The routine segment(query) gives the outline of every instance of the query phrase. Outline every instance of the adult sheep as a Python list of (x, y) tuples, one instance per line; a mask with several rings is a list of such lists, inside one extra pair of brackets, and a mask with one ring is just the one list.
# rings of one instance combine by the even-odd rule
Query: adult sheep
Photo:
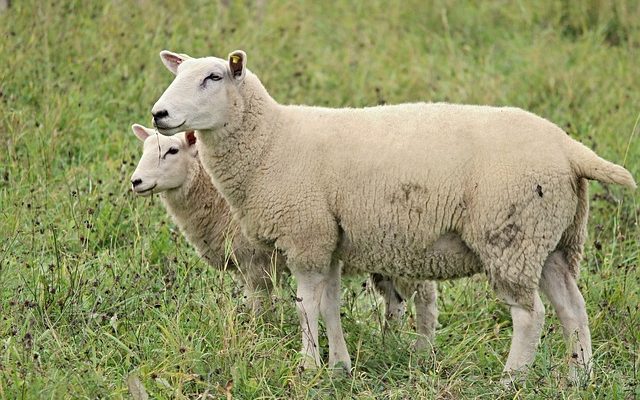
[[(190, 243), (194, 246), (199, 255), (212, 266), (226, 269), (232, 272), (237, 283), (244, 284), (245, 297), (250, 302), (252, 311), (256, 313), (261, 310), (261, 298), (272, 289), (272, 277), (279, 278), (286, 269), (283, 260), (271, 251), (251, 245), (240, 233), (237, 225), (232, 219), (228, 204), (216, 189), (204, 169), (198, 156), (195, 133), (191, 131), (171, 136), (165, 136), (141, 125), (133, 124), (132, 131), (144, 144), (143, 153), (131, 178), (132, 189), (136, 195), (145, 196), (157, 193), (169, 214)], [(410, 285), (394, 284), (390, 278), (373, 273), (372, 280), (375, 289), (384, 299), (387, 319), (391, 320), (400, 316), (404, 310), (404, 299), (416, 292), (416, 301), (418, 330), (425, 337), (432, 337), (437, 322), (436, 289), (434, 282), (423, 282)]]
[[(636, 188), (630, 172), (601, 158), (547, 120), (517, 108), (421, 103), (354, 109), (338, 109), (279, 105), (268, 93), (258, 78), (246, 69), (246, 53), (233, 51), (226, 60), (212, 57), (194, 59), (185, 55), (162, 51), (162, 62), (177, 76), (151, 110), (158, 130), (169, 135), (185, 129), (198, 129), (201, 157), (217, 188), (222, 192), (246, 235), (281, 249), (296, 280), (304, 352), (308, 365), (318, 365), (318, 313), (325, 319), (329, 345), (329, 364), (351, 366), (342, 331), (339, 314), (340, 258), (351, 268), (407, 279), (450, 279), (485, 272), (494, 290), (510, 307), (513, 324), (512, 343), (504, 369), (507, 380), (516, 372), (525, 371), (533, 360), (544, 321), (544, 308), (538, 290), (546, 294), (559, 316), (570, 353), (570, 379), (577, 380), (580, 369), (589, 373), (592, 355), (590, 335), (584, 301), (576, 282), (585, 239), (588, 210), (588, 179)], [(481, 261), (473, 268), (459, 268), (450, 259), (472, 255)]]

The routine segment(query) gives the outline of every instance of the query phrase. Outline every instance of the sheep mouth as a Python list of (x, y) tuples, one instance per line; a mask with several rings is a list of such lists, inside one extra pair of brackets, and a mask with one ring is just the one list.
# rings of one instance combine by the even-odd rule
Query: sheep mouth
[(155, 124), (155, 121), (154, 123), (155, 127), (159, 130), (157, 131), (165, 132), (174, 131), (185, 125), (186, 121), (185, 119), (183, 122), (178, 125), (171, 127), (166, 126), (162, 125)]
[(145, 196), (151, 194), (153, 189), (157, 186), (157, 183), (150, 187), (143, 190), (135, 188), (133, 190), (136, 195)]

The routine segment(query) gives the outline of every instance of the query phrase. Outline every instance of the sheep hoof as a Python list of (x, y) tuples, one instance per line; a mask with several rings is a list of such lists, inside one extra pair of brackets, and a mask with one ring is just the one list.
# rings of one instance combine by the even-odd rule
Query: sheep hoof
[(526, 371), (504, 371), (501, 379), (500, 380), (501, 385), (503, 386), (505, 390), (515, 390), (520, 387), (524, 386), (525, 380), (527, 374)]
[(387, 322), (397, 322), (401, 321), (405, 314), (405, 308), (403, 304), (401, 305), (403, 306), (399, 306), (396, 308), (390, 307), (390, 308), (385, 314), (385, 318)]
[(427, 336), (419, 335), (419, 336), (414, 342), (412, 346), (413, 351), (416, 352), (426, 352), (433, 353), (435, 350), (432, 339), (428, 338)]
[(299, 365), (299, 370), (300, 372), (317, 370), (319, 366), (316, 362), (316, 360), (310, 355), (303, 355), (303, 357)]
[(339, 361), (332, 366), (332, 371), (335, 375), (348, 377), (348, 378), (352, 377), (351, 370), (351, 363), (349, 362)]
[(517, 384), (509, 377), (504, 377), (500, 379), (500, 383), (503, 388), (508, 391), (512, 391), (516, 389), (517, 388)]
[(575, 365), (570, 365), (569, 370), (567, 381), (568, 385), (573, 387), (584, 388), (588, 387), (590, 383), (594, 377), (592, 368), (579, 367)]

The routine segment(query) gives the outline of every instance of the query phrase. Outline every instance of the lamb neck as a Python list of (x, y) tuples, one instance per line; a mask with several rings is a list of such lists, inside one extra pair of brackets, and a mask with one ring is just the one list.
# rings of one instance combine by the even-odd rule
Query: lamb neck
[(181, 187), (169, 190), (160, 194), (161, 200), (172, 216), (175, 222), (201, 256), (213, 263), (223, 263), (225, 258), (225, 238), (229, 232), (231, 219), (229, 213), (228, 207), (224, 199), (215, 189), (209, 176), (204, 169), (200, 162), (194, 161), (185, 182)]

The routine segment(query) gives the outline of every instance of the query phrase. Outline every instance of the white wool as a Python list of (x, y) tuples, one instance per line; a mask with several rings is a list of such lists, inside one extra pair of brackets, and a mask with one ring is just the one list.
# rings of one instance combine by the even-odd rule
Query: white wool
[[(182, 133), (172, 136), (165, 136), (135, 123), (132, 128), (135, 135), (144, 142), (144, 150), (137, 167), (132, 176), (132, 190), (141, 197), (158, 193), (167, 211), (187, 239), (210, 265), (232, 271), (237, 281), (244, 284), (246, 297), (250, 299), (254, 311), (259, 310), (261, 293), (271, 289), (271, 276), (275, 267), (277, 277), (286, 268), (281, 257), (277, 257), (270, 251), (251, 245), (240, 233), (237, 224), (232, 220), (227, 203), (218, 192), (203, 168), (198, 155), (194, 132)], [(430, 313), (423, 312), (419, 318), (421, 331), (432, 336), (437, 322), (437, 311), (435, 307), (436, 286), (431, 282), (426, 282), (414, 288), (400, 282), (401, 297), (390, 279), (380, 275), (374, 275), (374, 288), (384, 297), (388, 319), (398, 318), (404, 311), (404, 298), (409, 298), (416, 291), (416, 305), (418, 309), (429, 307)], [(231, 242), (231, 249), (226, 248)]]

